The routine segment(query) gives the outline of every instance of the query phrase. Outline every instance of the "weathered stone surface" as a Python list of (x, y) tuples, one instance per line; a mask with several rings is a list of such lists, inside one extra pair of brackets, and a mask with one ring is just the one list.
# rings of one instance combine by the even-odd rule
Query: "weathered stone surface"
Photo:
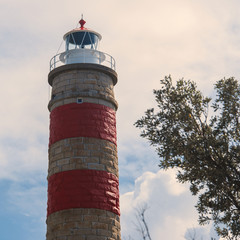
[(82, 98), (84, 102), (88, 102), (102, 104), (117, 110), (117, 103), (114, 97), (114, 93), (113, 89), (114, 85), (114, 82), (111, 76), (103, 72), (91, 70), (69, 70), (59, 75), (55, 76), (52, 80), (52, 92), (51, 99), (49, 103), (49, 109), (51, 112), (54, 108), (65, 104), (77, 102), (77, 98)]
[(117, 149), (116, 145), (108, 141), (99, 139), (91, 138), (80, 137), (78, 138), (72, 138), (61, 140), (51, 145), (49, 149), (49, 160), (48, 177), (58, 172), (71, 170), (78, 169), (89, 169), (102, 170), (107, 171), (114, 174), (114, 175), (118, 176), (118, 166)]
[(47, 240), (57, 240), (61, 239), (72, 240), (88, 240), (92, 239), (97, 240), (104, 240), (108, 239), (115, 240), (121, 240), (120, 231), (120, 227), (119, 216), (115, 214), (110, 212), (111, 218), (107, 217), (109, 214), (109, 212), (105, 210), (95, 209), (69, 209), (56, 212), (48, 216), (47, 221)]

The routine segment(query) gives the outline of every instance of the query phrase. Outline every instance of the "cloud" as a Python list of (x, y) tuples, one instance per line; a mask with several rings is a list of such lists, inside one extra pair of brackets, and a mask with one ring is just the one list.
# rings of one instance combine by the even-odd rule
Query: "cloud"
[[(49, 69), (49, 61), (56, 53), (65, 33), (76, 26), (82, 12), (87, 22), (86, 26), (95, 30), (102, 34), (101, 50), (110, 54), (116, 59), (118, 77), (118, 83), (115, 87), (116, 99), (119, 103), (119, 108), (117, 113), (118, 145), (121, 189), (122, 197), (122, 222), (124, 235), (131, 222), (126, 215), (130, 213), (134, 221), (134, 208), (145, 201), (150, 201), (149, 217), (154, 216), (156, 223), (150, 222), (154, 236), (166, 236), (167, 232), (173, 234), (170, 228), (175, 225), (177, 230), (178, 238), (168, 237), (164, 239), (179, 239), (184, 236), (186, 229), (193, 227), (192, 220), (197, 226), (194, 206), (195, 202), (183, 185), (175, 184), (174, 173), (157, 172), (159, 159), (153, 148), (144, 140), (139, 137), (139, 131), (132, 124), (143, 115), (145, 110), (155, 105), (152, 89), (159, 88), (159, 80), (170, 73), (174, 79), (184, 78), (195, 80), (200, 88), (206, 94), (212, 94), (213, 83), (223, 77), (233, 76), (240, 77), (239, 70), (240, 41), (239, 6), (239, 0), (224, 1), (220, 0), (184, 1), (134, 0), (124, 0), (120, 1), (106, 0), (79, 1), (73, 0), (67, 1), (59, 0), (56, 5), (56, 1), (2, 0), (0, 11), (0, 42), (1, 46), (0, 65), (1, 88), (0, 93), (0, 114), (1, 118), (0, 131), (0, 180), (9, 179), (19, 186), (9, 191), (17, 190), (18, 195), (11, 195), (22, 200), (30, 198), (34, 202), (39, 196), (21, 187), (24, 181), (29, 181), (35, 176), (47, 176), (48, 115), (47, 104), (50, 90), (47, 83), (47, 77)], [(34, 192), (39, 187), (36, 183), (28, 188)], [(24, 205), (19, 204), (18, 209), (24, 209)], [(182, 208), (186, 213), (186, 221), (181, 220), (185, 217)], [(155, 223), (160, 224), (159, 231)], [(160, 210), (160, 214), (154, 214)]]
[(1, 134), (0, 139), (0, 179), (17, 179), (17, 178), (33, 171), (46, 171), (47, 167), (47, 153), (48, 131), (48, 111), (46, 106), (48, 98), (47, 77), (42, 75), (41, 71), (45, 72), (43, 66), (37, 61), (33, 59), (27, 63), (27, 65), (21, 63), (12, 70), (12, 67), (2, 68), (1, 75), (1, 79), (3, 79), (0, 97), (1, 102), (0, 107), (1, 120), (0, 129)]
[[(43, 221), (44, 223), (46, 214), (44, 214), (44, 212), (46, 208), (46, 199), (47, 195), (45, 190), (46, 186), (46, 180), (43, 186), (42, 183), (44, 182), (39, 181), (40, 177), (37, 181), (36, 176), (35, 179), (30, 182), (26, 181), (20, 185), (18, 184), (13, 184), (11, 185), (9, 190), (8, 191), (8, 200), (12, 207), (12, 210), (14, 210), (18, 212), (20, 209), (20, 213), (25, 216), (30, 217), (34, 217), (38, 218), (42, 223)], [(38, 210), (41, 209), (41, 211)]]
[(148, 172), (143, 173), (140, 177), (135, 180), (135, 185), (133, 191), (122, 194), (120, 199), (122, 231), (122, 236), (127, 238), (130, 234), (133, 238), (138, 239), (136, 228), (137, 221), (135, 217), (136, 213), (136, 210), (147, 204), (148, 208), (146, 212), (146, 219), (153, 239), (185, 239), (184, 236), (192, 231), (191, 227), (198, 230), (198, 235), (210, 237), (211, 226), (200, 228), (197, 222), (197, 213), (195, 208), (193, 207), (197, 200), (196, 197), (191, 196), (187, 185), (184, 185), (176, 182), (175, 176), (176, 172), (174, 170), (166, 171), (161, 170), (156, 173)]

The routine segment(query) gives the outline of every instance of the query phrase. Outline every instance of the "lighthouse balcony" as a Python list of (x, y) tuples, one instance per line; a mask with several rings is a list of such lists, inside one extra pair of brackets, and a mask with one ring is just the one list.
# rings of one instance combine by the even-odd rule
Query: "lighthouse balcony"
[(115, 60), (113, 57), (106, 53), (91, 49), (72, 49), (58, 54), (53, 57), (50, 61), (50, 71), (51, 71), (58, 67), (69, 64), (82, 63), (89, 63), (101, 65), (108, 67), (114, 70), (114, 72), (116, 67), (115, 64)]

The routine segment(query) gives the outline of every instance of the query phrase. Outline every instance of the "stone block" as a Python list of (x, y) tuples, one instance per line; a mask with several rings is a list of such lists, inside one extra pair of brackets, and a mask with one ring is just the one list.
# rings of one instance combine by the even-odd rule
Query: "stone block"
[(93, 215), (102, 216), (106, 216), (106, 215), (108, 211), (99, 209), (88, 209), (88, 214)]
[(74, 156), (82, 156), (86, 157), (91, 156), (91, 151), (87, 150), (78, 149), (74, 149)]
[(85, 235), (77, 235), (73, 236), (67, 236), (67, 240), (86, 240), (86, 239)]
[(102, 164), (93, 163), (89, 163), (87, 164), (88, 168), (88, 169), (101, 170), (105, 170), (105, 166)]
[(85, 215), (76, 215), (78, 216), (69, 214), (69, 216), (65, 216), (64, 220), (65, 220), (66, 223), (71, 222), (82, 222), (83, 220), (83, 216)]
[(72, 151), (65, 151), (63, 152), (64, 158), (69, 158), (74, 156), (74, 152)]
[(102, 229), (97, 229), (97, 235), (100, 236), (112, 237), (112, 235), (111, 231)]
[(86, 236), (86, 240), (108, 240), (109, 238), (101, 236), (92, 235), (90, 236)]
[(70, 160), (67, 158), (59, 160), (56, 161), (57, 165), (58, 166), (62, 166), (70, 163)]
[(59, 153), (61, 154), (58, 154), (50, 156), (50, 161), (54, 161), (64, 158), (64, 157), (63, 153)]
[(85, 158), (86, 163), (99, 163), (99, 158), (97, 157), (89, 157)]
[(92, 224), (92, 228), (95, 229), (99, 229), (108, 230), (108, 224), (99, 222), (93, 222)]
[(61, 167), (61, 171), (66, 171), (75, 170), (76, 168), (75, 164), (66, 164), (68, 165), (64, 165)]
[(95, 79), (85, 79), (84, 83), (87, 84), (97, 84), (97, 80)]
[(70, 163), (81, 164), (85, 163), (86, 162), (85, 157), (72, 157), (74, 158), (70, 158)]
[(89, 150), (96, 150), (94, 151), (99, 150), (100, 150), (100, 145), (98, 144), (85, 144), (85, 148)]
[[(109, 217), (103, 216), (99, 216), (99, 222), (100, 222), (108, 224), (112, 224), (114, 220), (115, 219), (113, 219)], [(110, 225), (109, 227), (111, 227)]]
[(98, 216), (96, 215), (84, 215), (83, 218), (84, 222), (85, 221), (93, 222), (98, 221)]

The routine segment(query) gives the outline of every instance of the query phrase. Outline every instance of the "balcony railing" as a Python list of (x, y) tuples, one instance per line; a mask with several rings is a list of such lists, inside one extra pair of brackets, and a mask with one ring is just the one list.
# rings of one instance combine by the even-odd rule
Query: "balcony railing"
[(116, 69), (115, 60), (113, 57), (106, 53), (101, 52), (96, 50), (88, 49), (73, 49), (58, 54), (53, 57), (50, 61), (50, 71), (51, 71), (56, 68), (67, 64), (80, 63), (90, 63), (102, 65), (110, 68), (114, 70)]

